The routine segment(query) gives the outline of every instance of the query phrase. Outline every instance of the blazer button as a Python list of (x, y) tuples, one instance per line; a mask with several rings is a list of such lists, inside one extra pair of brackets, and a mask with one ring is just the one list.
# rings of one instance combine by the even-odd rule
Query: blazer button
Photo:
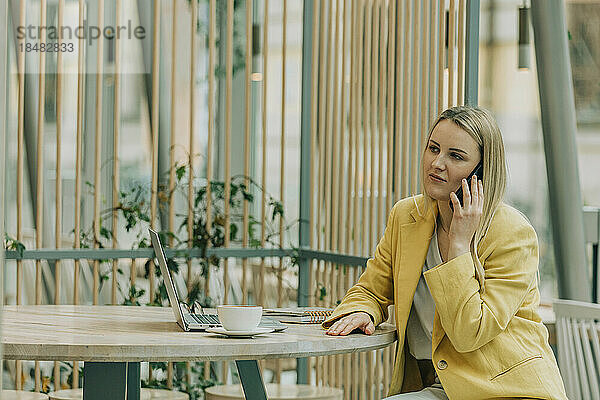
[(439, 370), (443, 370), (447, 368), (448, 365), (446, 361), (444, 360), (440, 360), (439, 362), (438, 360), (437, 366)]

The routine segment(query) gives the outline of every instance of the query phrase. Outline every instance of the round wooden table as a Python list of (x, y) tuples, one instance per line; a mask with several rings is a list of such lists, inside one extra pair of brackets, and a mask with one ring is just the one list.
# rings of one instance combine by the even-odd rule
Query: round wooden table
[[(307, 325), (290, 324), (287, 330), (244, 339), (235, 339), (204, 332), (184, 332), (177, 325), (171, 308), (112, 306), (5, 306), (3, 310), (2, 339), (4, 359), (66, 361), (84, 361), (84, 400), (123, 398), (127, 386), (127, 400), (139, 400), (140, 374), (139, 361), (204, 361), (235, 360), (247, 399), (267, 399), (256, 359), (295, 358), (367, 351), (386, 347), (396, 340), (395, 326), (383, 324), (378, 327), (373, 335), (353, 334), (343, 337), (328, 336), (319, 324)], [(115, 389), (110, 394), (105, 391)]]

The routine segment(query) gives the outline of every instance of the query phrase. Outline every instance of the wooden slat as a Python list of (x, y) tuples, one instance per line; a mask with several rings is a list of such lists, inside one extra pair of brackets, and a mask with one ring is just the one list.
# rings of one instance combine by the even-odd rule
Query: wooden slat
[(444, 110), (444, 50), (445, 46), (444, 43), (445, 39), (444, 35), (446, 23), (445, 12), (445, 0), (436, 0), (438, 3), (438, 38), (437, 42), (438, 50), (438, 74), (437, 97), (437, 111), (436, 115), (438, 115)]
[(376, 176), (376, 164), (375, 160), (377, 155), (376, 138), (380, 132), (377, 125), (377, 111), (379, 104), (379, 95), (378, 93), (379, 79), (378, 69), (379, 65), (379, 27), (380, 23), (379, 0), (374, 0), (372, 12), (372, 26), (371, 59), (372, 67), (370, 76), (371, 80), (371, 96), (369, 104), (370, 108), (370, 145), (369, 152), (370, 158), (369, 179), (369, 193), (368, 202), (369, 206), (368, 247), (368, 255), (373, 251), (375, 241), (374, 236), (374, 232), (376, 228), (376, 219), (375, 212), (376, 202), (375, 198)]
[[(388, 28), (387, 32), (388, 36), (387, 57), (388, 62), (387, 71), (388, 76), (387, 83), (387, 131), (387, 169), (386, 173), (387, 179), (387, 198), (386, 214), (390, 211), (395, 201), (397, 193), (394, 193), (393, 182), (394, 170), (394, 137), (396, 133), (394, 122), (395, 98), (394, 93), (395, 85), (398, 85), (399, 76), (395, 75), (396, 59), (396, 28), (397, 14), (395, 1), (388, 2)], [(395, 168), (399, 169), (396, 164)]]
[[(325, 198), (324, 221), (324, 229), (325, 233), (324, 242), (324, 246), (327, 251), (331, 250), (331, 233), (332, 225), (331, 221), (332, 193), (332, 159), (331, 155), (332, 151), (332, 124), (333, 120), (332, 101), (332, 73), (331, 68), (333, 56), (332, 56), (334, 16), (333, 8), (335, 3), (330, 1), (328, 11), (328, 22), (326, 74), (326, 91), (325, 95), (326, 99), (325, 134), (325, 146), (324, 150), (325, 160), (325, 173), (324, 194)], [(326, 304), (331, 306), (333, 302), (332, 271), (333, 267), (331, 262), (325, 262), (325, 275), (323, 281), (325, 287), (327, 291)], [(329, 385), (333, 383), (334, 367), (330, 356), (325, 357), (326, 362), (326, 366), (323, 377), (325, 385)]]
[[(63, 80), (63, 55), (60, 50), (57, 54), (56, 95), (56, 152), (55, 187), (55, 248), (60, 248), (61, 244), (62, 236), (61, 232), (62, 228), (62, 188), (61, 165), (62, 129), (63, 92), (62, 88)], [(54, 302), (56, 305), (60, 304), (61, 284), (61, 271), (60, 260), (55, 260), (55, 295)], [(55, 361), (54, 366), (54, 387), (59, 389), (61, 388), (60, 369), (59, 363)], [(64, 16), (64, 0), (59, 0), (58, 7), (58, 25), (59, 29), (63, 26)], [(63, 41), (60, 34), (57, 41), (59, 50)]]
[[(338, 240), (339, 236), (340, 197), (340, 188), (338, 184), (332, 184), (340, 181), (341, 176), (339, 162), (341, 155), (339, 148), (341, 141), (340, 125), (344, 124), (340, 120), (340, 88), (343, 87), (343, 73), (341, 80), (339, 71), (340, 55), (340, 27), (341, 23), (340, 19), (341, 15), (340, 10), (342, 5), (340, 0), (336, 0), (335, 22), (334, 23), (335, 27), (333, 65), (334, 72), (332, 85), (333, 95), (333, 108), (332, 121), (333, 127), (331, 133), (332, 139), (330, 151), (332, 157), (331, 213), (331, 237), (330, 248), (333, 252), (339, 250), (339, 244)], [(330, 281), (331, 281), (331, 299), (334, 305), (338, 297), (338, 265), (334, 266), (332, 265)], [(339, 371), (337, 366), (338, 360), (336, 356), (336, 363), (335, 372)], [(340, 385), (337, 379), (339, 374), (336, 374), (336, 386)]]
[[(97, 65), (96, 88), (95, 137), (94, 188), (94, 234), (95, 238), (99, 238), (100, 226), (100, 207), (101, 181), (100, 177), (101, 159), (102, 127), (102, 88), (103, 66), (103, 48), (104, 46), (103, 35), (99, 35), (97, 47)], [(93, 305), (98, 304), (99, 276), (99, 262), (94, 259), (93, 266)], [(98, 12), (98, 26), (103, 28), (104, 24), (103, 12)], [(104, 0), (98, 0), (98, 10), (104, 10)], [(99, 248), (98, 244), (95, 239), (94, 244), (94, 248)]]
[[(338, 236), (338, 250), (348, 255), (349, 247), (350, 209), (352, 166), (352, 125), (349, 118), (348, 107), (351, 103), (346, 101), (346, 69), (348, 54), (347, 47), (350, 40), (348, 36), (348, 28), (351, 24), (352, 10), (347, 2), (343, 2), (342, 23), (342, 36), (341, 99), (341, 106), (340, 123), (341, 129), (338, 153), (339, 153), (339, 170), (341, 174), (340, 182), (348, 182), (338, 193), (338, 204), (341, 208), (337, 222), (339, 228), (343, 227)], [(349, 355), (339, 355), (338, 359), (339, 365), (339, 381), (344, 390), (344, 399), (349, 399), (350, 391), (350, 371), (351, 367)], [(338, 289), (337, 298), (341, 300), (348, 288), (348, 279), (347, 266), (341, 266), (338, 272), (338, 280), (337, 285)], [(344, 154), (348, 154), (346, 169), (344, 165)], [(348, 80), (350, 92), (352, 92), (351, 82)], [(350, 44), (350, 55), (353, 48)]]
[[(45, 52), (41, 50), (39, 60), (38, 100), (37, 129), (37, 147), (36, 152), (37, 156), (36, 185), (36, 221), (35, 226), (36, 230), (35, 239), (36, 249), (42, 248), (43, 230), (43, 215), (44, 201), (43, 183), (44, 159), (43, 154), (44, 150), (45, 94)], [(35, 305), (41, 304), (42, 290), (42, 266), (40, 260), (36, 260), (35, 299)], [(40, 0), (40, 26), (46, 26), (46, 15), (47, 9), (46, 0)], [(35, 361), (35, 388), (38, 392), (41, 387), (40, 369), (39, 362)], [(42, 30), (40, 37), (39, 44), (46, 43), (46, 30)]]
[(455, 38), (455, 31), (456, 19), (455, 15), (456, 11), (456, 0), (449, 0), (449, 10), (448, 33), (448, 84), (447, 88), (448, 88), (447, 94), (448, 98), (448, 106), (449, 108), (455, 105), (454, 88), (454, 78), (455, 70), (454, 66)]
[[(409, 82), (404, 78), (402, 101), (403, 101), (402, 122), (403, 126), (402, 133), (402, 163), (403, 167), (402, 182), (402, 198), (406, 197), (410, 192), (410, 179), (409, 175), (410, 166), (409, 153), (410, 137), (409, 133), (410, 125), (410, 117), (411, 103), (410, 86), (414, 78)], [(413, 44), (410, 38), (411, 33), (410, 26), (414, 24), (413, 12), (414, 4), (412, 1), (407, 1), (404, 8), (404, 33), (403, 60), (404, 68), (401, 76), (412, 76), (411, 68), (413, 57)]]
[[(395, 23), (397, 19), (396, 6), (396, 1), (389, 1), (386, 15), (388, 15), (387, 30), (387, 60), (388, 64), (387, 69), (387, 113), (387, 124), (386, 128), (387, 136), (387, 169), (386, 174), (387, 178), (385, 215), (389, 214), (393, 205), (394, 195), (392, 186), (394, 150), (393, 142), (394, 136), (394, 86), (395, 80), (399, 78), (394, 75), (395, 69), (396, 45), (396, 27)], [(383, 389), (381, 396), (386, 397), (388, 391), (392, 366), (389, 360), (389, 347), (383, 350)], [(386, 219), (383, 220), (385, 225)]]
[(436, 73), (437, 72), (438, 56), (439, 37), (437, 36), (438, 28), (438, 0), (431, 0), (430, 11), (430, 32), (429, 34), (431, 39), (429, 48), (430, 52), (429, 73), (429, 99), (427, 131), (428, 131), (436, 116), (437, 112), (437, 99), (436, 90), (438, 77)]
[[(319, 22), (319, 8), (314, 5), (313, 10), (312, 43), (311, 83), (310, 112), (311, 151), (311, 155), (318, 154), (317, 141), (317, 127), (318, 83), (318, 72), (319, 38), (318, 34)], [(309, 221), (310, 232), (309, 239), (309, 244), (310, 248), (314, 248), (315, 242), (315, 197), (313, 193), (313, 189), (315, 184), (315, 163), (312, 159), (310, 163), (309, 177), (310, 181), (309, 186), (310, 190)], [(315, 282), (316, 272), (315, 270), (316, 264), (312, 258), (309, 262), (309, 305), (312, 306), (316, 305), (315, 300), (315, 293), (316, 289)], [(310, 359), (313, 363), (317, 358), (315, 357)], [(312, 376), (309, 372), (309, 382)]]
[[(336, 0), (335, 25), (334, 48), (334, 59), (333, 66), (334, 70), (333, 87), (333, 115), (332, 146), (330, 151), (332, 154), (332, 166), (331, 221), (332, 227), (331, 248), (334, 252), (339, 250), (339, 222), (341, 202), (341, 194), (340, 185), (332, 183), (341, 181), (342, 175), (340, 166), (340, 162), (342, 153), (339, 147), (341, 143), (341, 130), (343, 130), (343, 121), (339, 120), (343, 113), (340, 110), (340, 90), (343, 90), (344, 84), (343, 70), (341, 78), (339, 69), (340, 57), (343, 57), (343, 50), (340, 55), (340, 27), (342, 23), (340, 19), (342, 15), (340, 11), (342, 6), (341, 0)], [(332, 264), (330, 281), (331, 285), (331, 304), (335, 304), (339, 297), (340, 269), (341, 266)], [(339, 355), (331, 356), (332, 366), (331, 372), (335, 388), (341, 386), (341, 359)]]
[[(384, 125), (385, 95), (385, 66), (387, 65), (384, 36), (385, 23), (384, 12), (384, 5), (382, 0), (378, 0), (374, 3), (375, 17), (374, 30), (373, 34), (375, 39), (373, 48), (375, 63), (373, 78), (374, 78), (372, 89), (375, 94), (373, 97), (373, 105), (375, 108), (373, 116), (378, 115), (377, 128), (373, 130), (372, 139), (371, 178), (372, 176), (371, 197), (372, 201), (371, 206), (371, 216), (370, 220), (373, 221), (373, 229), (370, 233), (370, 237), (372, 241), (368, 251), (374, 252), (374, 247), (381, 234), (381, 214), (383, 210), (383, 178), (382, 171), (383, 165), (382, 161), (384, 156), (383, 143), (384, 133), (385, 129)], [(381, 361), (378, 356), (375, 361), (374, 369), (375, 375), (375, 384), (377, 385), (380, 380), (380, 371), (382, 367)], [(379, 399), (379, 392), (376, 385), (374, 389), (374, 398)], [(375, 161), (375, 153), (377, 156), (377, 168)], [(377, 182), (377, 190), (375, 190), (375, 182)], [(379, 351), (372, 353), (376, 355)]]
[(356, 212), (355, 200), (357, 199), (357, 187), (356, 183), (357, 175), (356, 167), (357, 159), (357, 151), (356, 140), (358, 133), (358, 117), (357, 113), (358, 103), (358, 61), (358, 36), (355, 28), (358, 26), (358, 0), (353, 0), (351, 7), (351, 19), (349, 24), (350, 36), (350, 84), (349, 107), (349, 134), (348, 145), (349, 149), (348, 158), (348, 204), (347, 202), (348, 213), (346, 229), (346, 250), (347, 254), (353, 254), (355, 238), (353, 234), (355, 227), (353, 223)]
[[(168, 230), (175, 233), (175, 211), (174, 202), (175, 198), (174, 194), (176, 177), (175, 171), (177, 162), (175, 158), (176, 138), (176, 125), (177, 101), (176, 84), (177, 68), (176, 70), (177, 46), (176, 34), (177, 30), (177, 0), (172, 0), (171, 44), (171, 54), (170, 101), (170, 127), (169, 162), (169, 187), (168, 210)], [(190, 287), (191, 275), (187, 276), (188, 292)], [(174, 243), (173, 237), (169, 237), (169, 246), (172, 247)]]
[(413, 10), (413, 24), (411, 24), (413, 28), (412, 67), (412, 72), (410, 76), (412, 81), (411, 119), (410, 138), (411, 147), (410, 154), (410, 194), (414, 196), (418, 187), (418, 175), (417, 171), (419, 167), (419, 159), (418, 155), (419, 145), (418, 134), (420, 109), (419, 85), (421, 78), (421, 70), (422, 66), (421, 59), (421, 50), (417, 40), (420, 21), (422, 13), (422, 0), (415, 0)]
[(357, 55), (356, 62), (354, 82), (355, 88), (354, 117), (355, 121), (354, 126), (354, 181), (353, 185), (354, 191), (353, 205), (352, 242), (352, 254), (357, 255), (363, 254), (359, 246), (360, 241), (359, 208), (359, 191), (361, 182), (359, 182), (360, 152), (359, 139), (363, 131), (362, 124), (362, 114), (361, 109), (363, 96), (362, 95), (363, 53), (363, 44), (364, 10), (365, 8), (363, 0), (357, 0), (356, 13), (356, 23), (357, 29), (353, 32), (356, 37), (355, 42), (355, 47)]
[[(44, 133), (45, 111), (45, 52), (41, 51), (39, 59), (38, 101), (37, 128), (37, 135), (36, 164), (37, 168), (36, 173), (36, 232), (35, 238), (36, 248), (42, 248), (43, 232), (43, 220), (44, 198), (43, 185), (44, 181), (43, 177), (44, 169)], [(35, 304), (41, 304), (42, 290), (41, 283), (41, 263), (38, 259), (36, 262)], [(46, 0), (41, 0), (40, 3), (40, 26), (46, 26), (46, 10), (47, 12)], [(42, 30), (39, 44), (46, 42), (46, 31)]]
[[(325, 33), (326, 15), (325, 10), (326, 2), (322, 1), (320, 5), (319, 38), (319, 80), (318, 101), (319, 105), (318, 122), (317, 128), (318, 128), (319, 145), (318, 150), (318, 176), (317, 199), (316, 234), (316, 245), (319, 250), (323, 249), (321, 229), (322, 224), (321, 220), (323, 203), (324, 181), (325, 147), (324, 149), (325, 137), (325, 77), (327, 64), (325, 61)], [(318, 385), (324, 385), (324, 376), (325, 372), (324, 363), (324, 357), (316, 357), (316, 381)], [(318, 260), (316, 266), (316, 273), (317, 283), (319, 287), (324, 284), (323, 275), (323, 262)], [(322, 306), (323, 302), (320, 298), (320, 288), (317, 292), (318, 297), (316, 303), (317, 305)]]
[[(209, 48), (209, 61), (208, 80), (209, 84), (208, 101), (208, 128), (207, 151), (207, 176), (206, 197), (207, 201), (206, 208), (207, 212), (206, 225), (207, 232), (212, 232), (212, 197), (211, 182), (213, 178), (213, 138), (215, 133), (214, 120), (215, 72), (216, 30), (216, 0), (210, 0), (209, 13), (209, 32), (208, 36)], [(192, 56), (191, 67), (191, 81), (195, 82), (196, 60), (196, 22), (198, 17), (197, 7), (194, 2), (192, 9), (192, 20), (191, 24), (192, 34), (191, 52)], [(209, 264), (207, 268), (205, 280), (205, 293), (208, 298), (210, 295), (210, 285), (209, 287), (211, 269)], [(192, 166), (193, 138), (195, 132), (195, 125), (190, 127), (190, 169)], [(195, 110), (195, 84), (194, 89), (191, 93), (190, 106), (190, 110)], [(189, 203), (191, 212), (188, 218), (193, 217), (193, 204)], [(191, 237), (193, 231), (189, 231), (189, 237)], [(193, 193), (193, 188), (190, 188), (190, 193)], [(190, 175), (190, 183), (192, 180), (192, 175)], [(206, 373), (209, 368), (205, 368)], [(189, 273), (191, 273), (191, 265)]]
[[(18, 107), (17, 155), (17, 192), (16, 239), (21, 242), (23, 241), (22, 214), (23, 207), (24, 155), (24, 107), (25, 85), (25, 62), (26, 60), (24, 51), (20, 51), (18, 54)], [(20, 306), (21, 302), (22, 270), (22, 261), (17, 259), (16, 284), (16, 304)], [(20, 0), (19, 19), (20, 26), (25, 26), (26, 22), (26, 0)], [(19, 47), (25, 47), (26, 39), (23, 34), (19, 39)]]
[(368, 181), (370, 177), (368, 173), (368, 159), (370, 120), (370, 116), (371, 92), (370, 88), (371, 80), (371, 53), (372, 19), (371, 4), (367, 3), (365, 15), (365, 49), (364, 89), (363, 124), (363, 150), (362, 191), (363, 198), (361, 216), (362, 214), (362, 255), (368, 254), (369, 248), (368, 235), (368, 223), (367, 218), (368, 208), (367, 203)]
[(465, 0), (459, 0), (458, 5), (458, 49), (457, 92), (457, 105), (461, 105), (464, 104), (464, 66), (465, 44), (465, 6), (466, 8)]
[(404, 134), (403, 116), (405, 104), (404, 97), (404, 89), (406, 80), (403, 73), (406, 63), (404, 58), (405, 52), (405, 41), (402, 39), (406, 37), (405, 19), (407, 2), (397, 2), (396, 17), (398, 24), (395, 37), (396, 41), (396, 86), (396, 95), (397, 103), (395, 107), (395, 130), (394, 135), (396, 143), (395, 148), (395, 193), (394, 200), (397, 201), (401, 199), (403, 194), (402, 188), (404, 167), (402, 157), (403, 140)]
[[(363, 144), (362, 148), (363, 162), (363, 166), (361, 174), (362, 180), (361, 184), (362, 188), (362, 198), (361, 221), (362, 229), (360, 233), (361, 241), (361, 255), (367, 254), (367, 249), (368, 241), (366, 215), (367, 217), (367, 192), (369, 175), (368, 174), (368, 156), (370, 120), (370, 107), (371, 101), (370, 97), (371, 93), (370, 87), (371, 81), (371, 64), (372, 60), (371, 55), (372, 11), (370, 2), (364, 2), (364, 23), (359, 31), (364, 32), (364, 42), (361, 43), (361, 63), (362, 67), (359, 77), (359, 87), (363, 92), (362, 113), (363, 119), (362, 124)], [(361, 393), (360, 398), (365, 399), (365, 378), (364, 374), (360, 374)], [(364, 353), (360, 353), (361, 355), (357, 367), (362, 370), (364, 366)]]
[[(264, 0), (263, 33), (263, 69), (262, 80), (263, 85), (262, 106), (262, 158), (261, 181), (263, 188), (261, 202), (261, 222), (266, 221), (266, 177), (267, 155), (266, 149), (267, 137), (267, 86), (268, 46), (268, 26), (269, 0)], [(260, 267), (260, 281), (259, 304), (264, 305), (265, 293), (265, 261), (262, 257)], [(265, 236), (266, 238), (265, 224), (261, 223), (261, 247), (265, 247)]]
[[(232, 91), (233, 63), (233, 19), (234, 5), (233, 0), (228, 0), (227, 5), (227, 31), (226, 54), (226, 93), (225, 116), (225, 173), (224, 180), (225, 184), (224, 197), (224, 212), (225, 216), (224, 239), (224, 247), (229, 247), (230, 239), (230, 217), (231, 177), (231, 145)], [(224, 304), (228, 304), (229, 288), (230, 284), (229, 277), (228, 258), (223, 259), (224, 271)]]
[[(284, 203), (285, 195), (285, 122), (286, 92), (286, 65), (287, 43), (287, 0), (283, 0), (282, 41), (282, 74), (281, 97), (281, 129), (280, 168), (280, 201)], [(283, 307), (283, 259), (279, 257), (277, 276), (278, 288), (277, 303), (278, 307)], [(281, 247), (285, 246), (283, 237), (284, 227), (284, 220), (282, 215), (279, 216), (279, 242)]]
[[(418, 138), (417, 142), (419, 146), (415, 155), (419, 168), (412, 172), (418, 176), (421, 176), (420, 167), (420, 155), (424, 146), (424, 142), (427, 138), (428, 115), (429, 94), (428, 69), (431, 63), (429, 47), (430, 48), (431, 39), (429, 35), (430, 31), (430, 22), (429, 18), (430, 14), (431, 0), (423, 0), (422, 5), (421, 20), (422, 24), (420, 34), (421, 38), (420, 68), (419, 68), (421, 77), (420, 82), (421, 87), (419, 112), (420, 126), (417, 133), (414, 133)], [(414, 191), (418, 190), (416, 186)]]
[[(120, 182), (119, 175), (120, 159), (119, 152), (120, 130), (120, 109), (121, 95), (120, 91), (121, 81), (121, 56), (120, 52), (121, 44), (121, 40), (117, 35), (115, 38), (115, 49), (114, 98), (113, 153), (113, 168), (112, 191), (112, 204), (113, 208), (112, 217), (112, 244), (114, 249), (118, 249), (118, 214), (116, 208), (119, 203), (119, 188)], [(112, 263), (112, 286), (111, 301), (113, 305), (117, 305), (117, 294), (118, 268), (119, 260), (114, 259)], [(122, 0), (116, 0), (116, 26), (120, 26), (122, 9)]]
[(385, 225), (385, 218), (382, 214), (386, 212), (386, 207), (384, 207), (384, 193), (388, 194), (383, 180), (385, 175), (383, 162), (384, 156), (387, 158), (388, 151), (384, 149), (384, 140), (387, 130), (385, 123), (385, 113), (387, 109), (386, 103), (386, 95), (387, 83), (390, 79), (387, 75), (387, 51), (388, 45), (386, 31), (387, 27), (387, 11), (385, 1), (381, 0), (379, 4), (379, 9), (380, 19), (379, 24), (380, 28), (379, 33), (380, 48), (379, 55), (380, 60), (379, 65), (379, 94), (378, 115), (379, 119), (378, 124), (378, 137), (379, 141), (377, 175), (378, 179), (377, 192), (376, 232), (375, 241), (380, 240), (382, 229), (382, 220)]
[[(23, 181), (24, 159), (24, 121), (25, 65), (25, 52), (20, 51), (17, 58), (18, 64), (18, 128), (17, 135), (17, 176), (16, 187), (17, 191), (16, 195), (17, 199), (16, 222), (16, 237), (18, 241), (22, 242), (23, 238), (22, 227)], [(22, 267), (22, 261), (17, 259), (16, 266), (16, 304), (21, 305)], [(22, 364), (20, 360), (15, 360), (15, 385), (17, 390), (22, 390)], [(20, 0), (19, 21), (20, 26), (25, 26), (26, 22), (26, 0)], [(19, 39), (19, 48), (25, 47), (25, 38), (23, 34)]]
[[(332, 109), (333, 105), (332, 98), (334, 87), (332, 83), (333, 46), (336, 46), (333, 42), (334, 13), (333, 9), (336, 2), (330, 0), (328, 12), (328, 22), (326, 74), (326, 97), (325, 138), (325, 184), (324, 189), (325, 201), (324, 218), (325, 216), (324, 227), (325, 233), (324, 242), (325, 250), (330, 251), (332, 244), (331, 237), (332, 223), (331, 219), (332, 203), (332, 161), (333, 139), (332, 135), (333, 113)], [(327, 291), (327, 295), (325, 302), (330, 307), (333, 303), (333, 266), (331, 262), (325, 262), (325, 275), (323, 281)], [(325, 359), (325, 366), (324, 377), (325, 385), (332, 385), (335, 372), (332, 357), (328, 356)]]
[[(247, 0), (245, 5), (246, 11), (246, 41), (245, 74), (245, 92), (244, 115), (245, 124), (244, 125), (244, 165), (245, 185), (247, 190), (249, 190), (250, 182), (249, 178), (250, 172), (250, 160), (251, 112), (251, 99), (252, 83), (251, 79), (252, 67), (252, 18), (253, 6), (252, 0)], [(248, 202), (244, 200), (243, 209), (243, 224), (242, 247), (248, 247), (248, 231), (249, 217)], [(248, 261), (245, 257), (242, 261), (242, 304), (247, 304), (248, 300), (247, 275), (247, 267)]]
[[(82, 159), (82, 147), (84, 100), (84, 50), (84, 37), (79, 37), (78, 50), (77, 98), (77, 115), (76, 138), (76, 162), (75, 167), (74, 230), (74, 243), (73, 247), (76, 249), (80, 247), (80, 228), (81, 206), (81, 181)], [(73, 304), (78, 304), (78, 288), (80, 261), (74, 259), (74, 275), (73, 298)], [(72, 388), (78, 388), (79, 384), (79, 362), (73, 361), (73, 371)], [(79, 26), (83, 26), (85, 13), (85, 0), (79, 0), (78, 8), (79, 22)]]
[[(159, 92), (160, 88), (159, 84), (160, 80), (159, 70), (160, 66), (160, 7), (161, 2), (155, 1), (153, 11), (153, 27), (152, 34), (153, 38), (152, 63), (152, 110), (151, 114), (152, 146), (151, 169), (151, 189), (150, 228), (156, 229), (158, 191), (158, 157), (159, 125)], [(155, 267), (154, 260), (151, 259), (149, 265), (149, 297), (151, 304), (154, 300), (155, 296)]]

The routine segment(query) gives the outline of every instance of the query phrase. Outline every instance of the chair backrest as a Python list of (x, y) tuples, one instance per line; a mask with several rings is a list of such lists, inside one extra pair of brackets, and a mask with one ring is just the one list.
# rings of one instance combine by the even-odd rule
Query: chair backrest
[(556, 319), (556, 325), (559, 368), (563, 377), (568, 398), (587, 400), (600, 400), (600, 345), (598, 331), (600, 327), (600, 304), (561, 299), (554, 302), (553, 307)]

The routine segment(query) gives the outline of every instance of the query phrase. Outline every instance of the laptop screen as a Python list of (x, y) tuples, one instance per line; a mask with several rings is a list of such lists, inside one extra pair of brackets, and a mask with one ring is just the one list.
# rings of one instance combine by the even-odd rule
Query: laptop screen
[(161, 271), (171, 306), (178, 324), (185, 330), (186, 328), (180, 307), (180, 303), (178, 293), (170, 272), (167, 266), (167, 262), (161, 242), (158, 233), (151, 229), (149, 229), (150, 236), (156, 257)]

